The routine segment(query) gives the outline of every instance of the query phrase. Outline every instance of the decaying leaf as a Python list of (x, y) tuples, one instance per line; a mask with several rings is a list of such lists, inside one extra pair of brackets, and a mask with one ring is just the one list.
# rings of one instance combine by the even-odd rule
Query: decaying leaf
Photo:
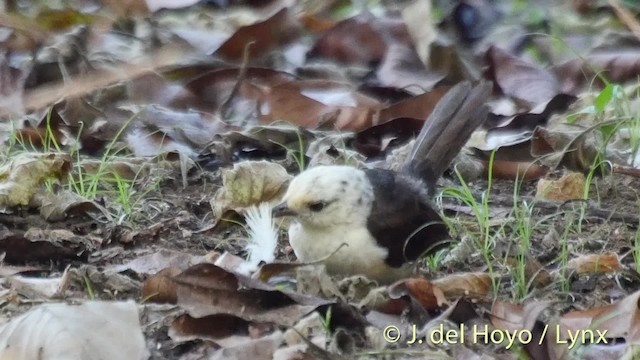
[(223, 314), (207, 316), (200, 318), (194, 318), (186, 314), (183, 314), (175, 319), (171, 324), (169, 331), (169, 335), (174, 341), (182, 342), (199, 339), (212, 341), (222, 347), (230, 347), (242, 345), (250, 342), (252, 338), (259, 338), (263, 334), (251, 334), (252, 327), (257, 329), (261, 325), (274, 329), (268, 324), (251, 323), (236, 316)]
[(392, 299), (396, 299), (402, 296), (408, 295), (425, 309), (430, 310), (435, 309), (443, 305), (448, 303), (442, 290), (426, 279), (417, 278), (411, 279), (402, 280), (389, 287), (389, 294)]
[(556, 180), (551, 180), (541, 179), (538, 181), (537, 188), (536, 197), (547, 200), (560, 201), (574, 200), (583, 198), (586, 184), (585, 176), (581, 173), (569, 173)]
[(489, 318), (494, 327), (503, 331), (515, 332), (522, 331), (526, 331), (532, 335), (529, 341), (520, 344), (519, 339), (513, 342), (523, 346), (526, 352), (531, 358), (538, 359), (549, 359), (549, 347), (553, 346), (554, 340), (552, 340), (546, 329), (545, 325), (539, 319), (543, 311), (550, 306), (549, 302), (536, 301), (524, 305), (520, 304), (514, 304), (498, 301), (493, 304)]
[(139, 257), (124, 264), (111, 266), (108, 270), (116, 272), (121, 272), (129, 270), (138, 274), (149, 275), (155, 274), (166, 268), (175, 267), (181, 270), (185, 270), (191, 266), (203, 262), (208, 262), (207, 257), (203, 256), (197, 256), (182, 252), (169, 250), (165, 249), (161, 249), (160, 251), (147, 255)]
[(638, 350), (640, 331), (640, 326), (638, 310), (638, 302), (640, 298), (640, 292), (636, 291), (618, 302), (585, 310), (572, 311), (565, 314), (560, 318), (553, 339), (561, 339), (550, 343), (554, 345), (555, 355), (560, 358), (570, 352), (568, 338), (583, 333), (587, 336), (592, 336), (593, 340), (583, 343), (586, 348), (596, 347), (596, 351), (599, 346), (612, 344), (613, 339), (624, 339), (623, 346), (616, 348), (614, 354), (615, 358), (632, 358)]
[(579, 256), (568, 261), (567, 268), (573, 270), (578, 274), (589, 273), (599, 273), (616, 272), (622, 270), (622, 264), (615, 253), (607, 253), (598, 255), (594, 254)]
[(17, 293), (26, 298), (32, 300), (63, 298), (66, 290), (70, 284), (70, 277), (67, 268), (60, 277), (52, 278), (40, 278), (21, 276), (13, 276), (8, 279), (8, 283)]
[(274, 287), (241, 275), (233, 274), (212, 264), (200, 264), (192, 267), (174, 277), (177, 288), (178, 304), (188, 312), (190, 316), (198, 318), (209, 315), (224, 314), (236, 315), (248, 321), (267, 322), (290, 326), (303, 316), (320, 306), (332, 302), (321, 299), (289, 292), (279, 291)]
[(102, 244), (102, 239), (90, 235), (86, 236), (77, 235), (70, 231), (61, 229), (40, 229), (34, 227), (25, 232), (18, 231), (0, 230), (0, 251), (7, 253), (5, 259), (8, 263), (22, 263), (34, 261), (46, 262), (63, 259), (75, 259), (87, 256), (87, 252), (97, 249)]
[(233, 210), (238, 211), (261, 202), (272, 202), (278, 199), (286, 189), (287, 184), (291, 177), (281, 165), (265, 161), (246, 161), (234, 165), (233, 169), (227, 170), (223, 170), (223, 186), (214, 196), (210, 202), (214, 216), (214, 222), (217, 223), (222, 217), (226, 211)]
[(52, 178), (55, 179), (63, 179), (71, 167), (71, 159), (69, 155), (50, 153), (46, 154), (38, 153), (22, 153), (15, 156), (11, 161), (0, 168), (0, 207), (10, 207), (18, 205), (28, 205), (31, 199), (45, 180)]
[(176, 304), (177, 302), (176, 284), (173, 280), (173, 277), (181, 273), (181, 269), (176, 267), (168, 267), (154, 274), (144, 281), (141, 296), (148, 302), (165, 304)]
[(452, 274), (436, 280), (432, 281), (433, 285), (437, 286), (444, 294), (448, 298), (454, 298), (462, 296), (485, 297), (491, 288), (492, 284), (490, 275), (485, 273), (461, 273), (459, 274)]
[(534, 65), (516, 57), (497, 47), (491, 47), (487, 53), (487, 57), (491, 68), (492, 77), (504, 93), (532, 107), (548, 101), (560, 92), (560, 84), (553, 74), (542, 69)]
[(48, 191), (44, 193), (40, 192), (33, 198), (32, 205), (39, 207), (41, 216), (47, 221), (54, 222), (63, 220), (69, 216), (79, 216), (84, 215), (90, 212), (100, 212), (106, 215), (108, 214), (107, 210), (95, 202), (82, 197), (76, 193), (68, 190), (61, 190), (55, 193)]
[(59, 359), (80, 360), (105, 359), (141, 360), (147, 358), (148, 354), (139, 321), (137, 307), (134, 302), (110, 302), (92, 301), (77, 305), (70, 305), (62, 303), (42, 305), (38, 307), (0, 327), (0, 359)]

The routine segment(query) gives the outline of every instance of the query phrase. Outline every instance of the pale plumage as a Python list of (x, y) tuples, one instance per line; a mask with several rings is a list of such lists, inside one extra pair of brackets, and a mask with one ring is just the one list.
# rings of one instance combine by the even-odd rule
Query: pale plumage
[(305, 171), (293, 179), (282, 201), (290, 212), (296, 216), (296, 221), (289, 227), (289, 241), (297, 257), (304, 262), (310, 262), (322, 259), (331, 255), (325, 262), (328, 272), (335, 274), (360, 274), (382, 282), (387, 282), (409, 273), (409, 267), (391, 269), (384, 264), (388, 254), (388, 250), (378, 245), (366, 226), (374, 199), (373, 188), (364, 171), (348, 166), (318, 166)]

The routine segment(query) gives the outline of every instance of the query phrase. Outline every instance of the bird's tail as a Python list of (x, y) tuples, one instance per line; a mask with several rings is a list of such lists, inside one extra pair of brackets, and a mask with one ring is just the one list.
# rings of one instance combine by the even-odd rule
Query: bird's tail
[(421, 178), (432, 188), (447, 169), (473, 133), (485, 120), (489, 111), (485, 103), (491, 95), (492, 89), (492, 83), (483, 81), (473, 87), (470, 82), (465, 81), (451, 88), (440, 100), (426, 121), (416, 140), (408, 159), (405, 163), (403, 170)]

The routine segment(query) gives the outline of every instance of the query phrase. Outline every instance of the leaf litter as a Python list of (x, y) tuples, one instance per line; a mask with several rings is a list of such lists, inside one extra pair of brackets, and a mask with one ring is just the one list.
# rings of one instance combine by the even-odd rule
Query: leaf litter
[[(514, 359), (632, 358), (638, 350), (637, 292), (640, 267), (638, 204), (638, 37), (637, 7), (630, 2), (532, 1), (524, 8), (516, 1), (293, 2), (289, 1), (108, 1), (37, 5), (9, 0), (0, 16), (0, 140), (0, 224), (2, 329), (0, 358), (56, 358), (195, 359), (487, 358)], [(320, 163), (398, 169), (425, 120), (449, 88), (461, 80), (492, 79), (494, 88), (490, 115), (439, 183), (437, 199), (459, 246), (418, 262), (416, 276), (383, 287), (363, 277), (331, 278), (320, 263), (298, 263), (283, 231), (287, 224), (257, 218), (252, 206), (262, 206), (262, 218), (278, 202), (293, 174)], [(487, 329), (492, 341), (424, 338), (425, 342), (408, 344), (413, 330), (420, 336), (443, 332), (462, 336), (461, 327)], [(382, 336), (388, 328), (397, 329), (398, 339)], [(58, 333), (66, 333), (64, 341), (50, 341)]]

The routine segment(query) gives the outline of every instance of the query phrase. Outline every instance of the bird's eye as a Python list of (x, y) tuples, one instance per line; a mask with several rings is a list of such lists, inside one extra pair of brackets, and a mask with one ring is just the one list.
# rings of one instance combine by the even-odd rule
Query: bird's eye
[(315, 212), (319, 212), (323, 210), (326, 204), (323, 202), (314, 202), (316, 203), (312, 203), (308, 206), (311, 211)]

